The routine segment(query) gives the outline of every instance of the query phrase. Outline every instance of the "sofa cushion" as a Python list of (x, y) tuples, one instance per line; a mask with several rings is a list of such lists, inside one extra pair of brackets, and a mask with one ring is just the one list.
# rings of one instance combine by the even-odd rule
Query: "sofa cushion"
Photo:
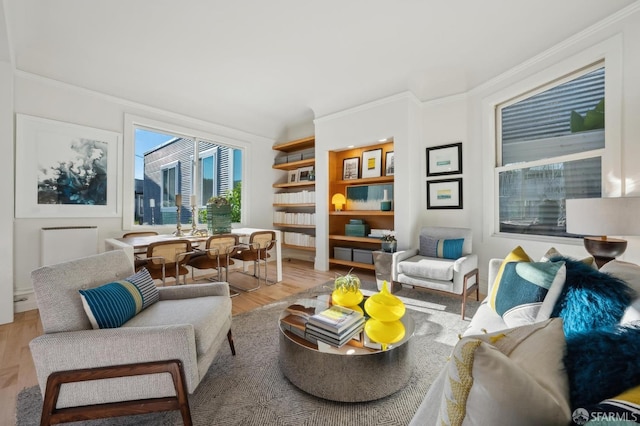
[(456, 239), (439, 239), (424, 235), (420, 235), (420, 242), (419, 255), (426, 257), (432, 257), (450, 259), (454, 260), (462, 257), (464, 241), (464, 238)]
[(495, 311), (496, 307), (495, 302), (505, 265), (511, 262), (531, 262), (531, 259), (522, 247), (518, 246), (510, 252), (504, 259), (499, 269), (489, 295), (489, 304)]
[(567, 351), (564, 361), (569, 378), (571, 403), (574, 409), (591, 405), (615, 396), (633, 387), (640, 385), (640, 363), (637, 358), (640, 353), (640, 325), (617, 326), (575, 333), (567, 337)]
[(623, 281), (609, 274), (598, 271), (583, 263), (570, 258), (563, 258), (567, 268), (567, 277), (562, 291), (557, 301), (545, 300), (541, 309), (547, 309), (549, 304), (554, 304), (551, 317), (559, 317), (563, 319), (565, 334), (568, 336), (576, 332), (581, 332), (606, 327), (613, 327), (619, 323), (632, 300), (633, 292)]
[(444, 281), (451, 281), (453, 278), (453, 273), (454, 261), (448, 259), (444, 259), (431, 257), (426, 257), (418, 255), (398, 263), (398, 273), (414, 277)]
[[(540, 261), (543, 262), (554, 260), (554, 258), (561, 258), (566, 256), (561, 254), (558, 250), (552, 247), (541, 257)], [(589, 256), (578, 260), (584, 263), (594, 268), (594, 269), (598, 269), (597, 265), (593, 256)]]
[(111, 328), (119, 327), (138, 313), (152, 304), (158, 301), (159, 297), (157, 288), (148, 271), (144, 269), (124, 280), (108, 283), (92, 289), (80, 289), (79, 291), (84, 309), (94, 329)]
[(199, 355), (206, 353), (216, 339), (221, 326), (227, 318), (231, 309), (231, 298), (211, 296), (185, 299), (172, 299), (159, 301), (124, 324), (123, 327), (137, 327), (188, 324), (193, 325), (195, 334), (196, 352)]
[(570, 420), (568, 379), (563, 370), (562, 358), (565, 350), (565, 344), (561, 320), (553, 319), (544, 322), (485, 335), (464, 337), (458, 342), (445, 368), (447, 373), (437, 423), (447, 425), (454, 424), (477, 425), (522, 425), (567, 424)]

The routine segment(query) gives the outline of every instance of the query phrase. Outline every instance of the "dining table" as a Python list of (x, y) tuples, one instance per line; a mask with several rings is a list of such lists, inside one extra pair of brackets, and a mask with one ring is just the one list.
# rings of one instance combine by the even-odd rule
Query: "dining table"
[[(154, 242), (174, 240), (189, 240), (194, 248), (205, 242), (209, 237), (208, 235), (187, 235), (178, 236), (171, 234), (162, 234), (150, 236), (137, 236), (113, 238), (108, 238), (104, 240), (105, 247), (105, 251), (114, 250), (123, 250), (128, 256), (133, 264), (135, 257), (135, 252), (144, 249)], [(238, 235), (241, 243), (249, 243), (249, 239), (252, 233), (258, 231), (274, 231), (276, 236), (275, 252), (276, 270), (276, 282), (282, 282), (282, 241), (281, 230), (244, 227), (242, 228), (232, 228), (230, 233)], [(242, 268), (245, 273), (248, 267), (247, 262), (243, 262)]]

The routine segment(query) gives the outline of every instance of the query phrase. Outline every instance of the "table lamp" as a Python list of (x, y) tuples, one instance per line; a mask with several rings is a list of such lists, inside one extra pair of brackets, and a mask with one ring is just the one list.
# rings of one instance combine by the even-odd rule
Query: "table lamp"
[(619, 197), (611, 198), (566, 199), (566, 229), (568, 233), (584, 235), (584, 247), (594, 258), (599, 268), (606, 263), (625, 252), (627, 245), (627, 241), (619, 238), (611, 238), (606, 235), (624, 236), (640, 235), (640, 222), (636, 219), (640, 211), (640, 197)]
[(331, 204), (332, 203), (335, 207), (335, 211), (341, 211), (343, 206), (346, 202), (345, 196), (341, 193), (337, 193), (332, 196)]

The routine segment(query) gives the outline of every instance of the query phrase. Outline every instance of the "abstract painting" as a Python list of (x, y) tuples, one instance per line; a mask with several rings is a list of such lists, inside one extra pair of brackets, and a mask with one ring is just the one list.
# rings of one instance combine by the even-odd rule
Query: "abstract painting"
[(107, 217), (118, 216), (119, 210), (117, 199), (118, 176), (122, 176), (119, 170), (120, 137), (118, 133), (72, 124), (18, 114), (16, 132), (17, 138), (16, 161), (20, 166), (16, 168), (16, 217)]
[(375, 184), (371, 185), (365, 185), (347, 186), (346, 190), (347, 199), (346, 210), (381, 210), (381, 201), (385, 200), (385, 195), (389, 201), (393, 201), (393, 184)]

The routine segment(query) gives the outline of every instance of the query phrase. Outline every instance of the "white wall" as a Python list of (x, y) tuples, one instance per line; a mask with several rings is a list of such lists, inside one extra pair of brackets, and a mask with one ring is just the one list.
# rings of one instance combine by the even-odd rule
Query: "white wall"
[(13, 81), (12, 68), (9, 63), (0, 61), (0, 145), (2, 152), (0, 159), (0, 170), (3, 170), (3, 178), (0, 182), (0, 197), (3, 201), (0, 210), (0, 235), (2, 235), (0, 246), (0, 324), (8, 323), (13, 321), (13, 262), (14, 256), (12, 243), (13, 239), (13, 183), (14, 171), (13, 157)]
[[(232, 139), (245, 149), (243, 179), (252, 184), (244, 185), (243, 204), (246, 226), (259, 227), (272, 227), (271, 213), (273, 172), (272, 167), (274, 154), (271, 148), (274, 141), (232, 129), (151, 108), (124, 100), (103, 95), (18, 72), (15, 77), (14, 88), (14, 112), (124, 133), (124, 114), (128, 113), (178, 126), (198, 130), (227, 139)], [(99, 252), (104, 250), (103, 239), (121, 236), (125, 227), (121, 218), (44, 219), (16, 219), (14, 223), (14, 239), (8, 238), (6, 244), (15, 256), (14, 279), (1, 282), (12, 282), (15, 295), (29, 299), (16, 305), (16, 310), (34, 309), (30, 272), (39, 266), (39, 230), (43, 227), (81, 225), (94, 225), (98, 226)], [(0, 114), (11, 124), (14, 113), (3, 105), (0, 108), (9, 110), (6, 114)], [(131, 208), (132, 199), (122, 199), (123, 211)], [(13, 156), (6, 155), (0, 161), (9, 161)], [(3, 124), (2, 132), (10, 135), (11, 130), (6, 131)], [(118, 196), (122, 198), (123, 191), (121, 186)], [(11, 135), (2, 140), (13, 140)], [(0, 221), (1, 226), (11, 221)], [(7, 297), (0, 297), (1, 304)], [(3, 180), (2, 186), (10, 184)]]

